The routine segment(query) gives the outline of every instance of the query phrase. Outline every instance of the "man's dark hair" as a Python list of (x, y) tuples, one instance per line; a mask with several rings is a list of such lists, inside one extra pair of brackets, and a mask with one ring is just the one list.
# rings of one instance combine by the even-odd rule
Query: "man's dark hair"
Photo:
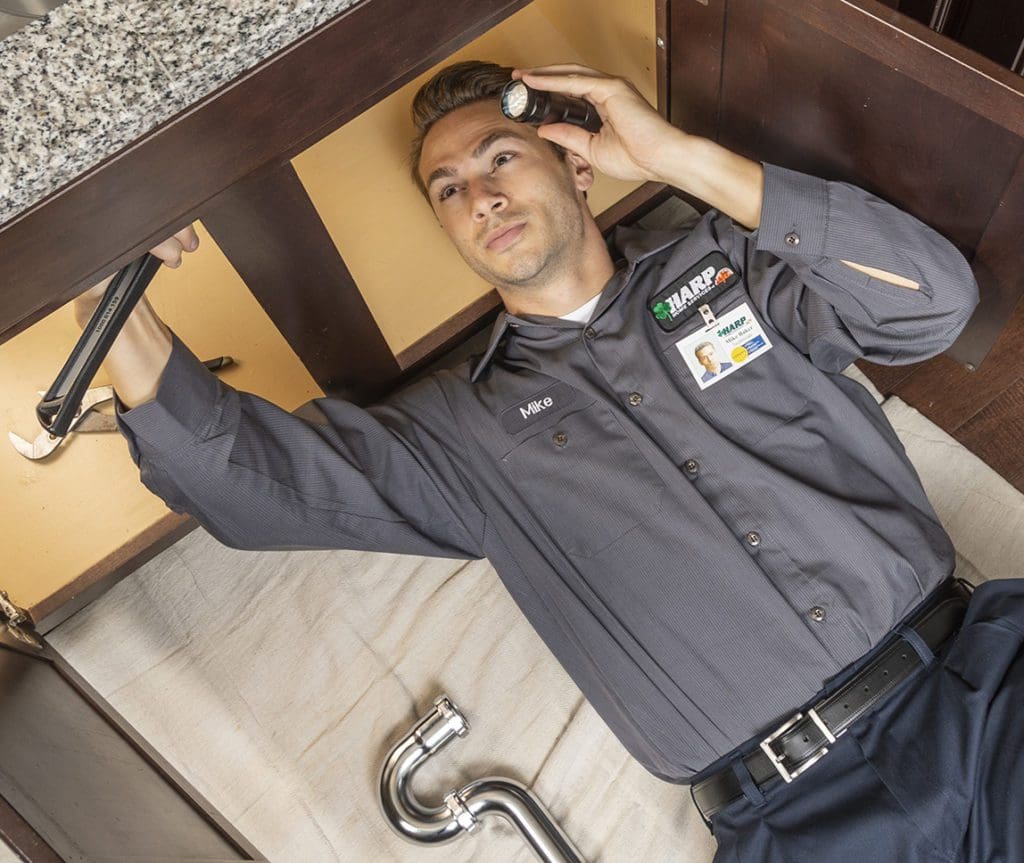
[[(416, 132), (411, 144), (410, 158), (412, 178), (423, 195), (429, 200), (429, 196), (421, 178), (419, 170), (424, 138), (436, 122), (456, 109), (478, 102), (492, 100), (497, 101), (503, 88), (511, 79), (512, 68), (488, 62), (472, 60), (455, 63), (445, 67), (419, 89), (413, 101), (411, 113)], [(566, 151), (559, 145), (549, 142), (560, 159), (564, 157)]]

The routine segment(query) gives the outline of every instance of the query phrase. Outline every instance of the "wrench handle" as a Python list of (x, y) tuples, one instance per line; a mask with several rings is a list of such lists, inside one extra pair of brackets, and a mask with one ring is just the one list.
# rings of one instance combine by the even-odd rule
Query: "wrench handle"
[(62, 437), (66, 435), (79, 409), (84, 394), (127, 319), (161, 265), (161, 261), (148, 252), (124, 267), (114, 277), (81, 336), (54, 382), (38, 404), (36, 410), (37, 417), (42, 427), (55, 437)]

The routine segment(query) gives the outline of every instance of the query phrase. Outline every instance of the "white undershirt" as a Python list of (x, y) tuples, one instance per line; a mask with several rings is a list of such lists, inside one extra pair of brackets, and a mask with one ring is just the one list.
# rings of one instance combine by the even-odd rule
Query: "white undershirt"
[(570, 312), (560, 316), (560, 319), (583, 323), (588, 322), (601, 296), (600, 292), (581, 306)]

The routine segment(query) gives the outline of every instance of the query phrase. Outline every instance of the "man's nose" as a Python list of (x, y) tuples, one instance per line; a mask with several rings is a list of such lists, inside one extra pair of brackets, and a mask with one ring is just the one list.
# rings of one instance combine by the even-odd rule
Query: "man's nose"
[(478, 221), (485, 221), (495, 213), (500, 211), (508, 206), (508, 198), (498, 186), (489, 181), (482, 181), (474, 185), (472, 192), (473, 196), (473, 206), (474, 218)]

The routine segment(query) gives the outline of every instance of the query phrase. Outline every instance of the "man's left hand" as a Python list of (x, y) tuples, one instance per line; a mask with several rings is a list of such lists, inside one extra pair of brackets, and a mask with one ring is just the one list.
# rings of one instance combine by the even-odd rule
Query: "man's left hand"
[(564, 123), (548, 124), (538, 127), (538, 135), (583, 156), (596, 169), (617, 179), (664, 181), (663, 164), (686, 137), (685, 133), (669, 124), (646, 100), (630, 82), (577, 64), (564, 64), (515, 71), (512, 75), (534, 89), (558, 92), (586, 99), (595, 106), (604, 124), (598, 133), (591, 133), (577, 126)]

